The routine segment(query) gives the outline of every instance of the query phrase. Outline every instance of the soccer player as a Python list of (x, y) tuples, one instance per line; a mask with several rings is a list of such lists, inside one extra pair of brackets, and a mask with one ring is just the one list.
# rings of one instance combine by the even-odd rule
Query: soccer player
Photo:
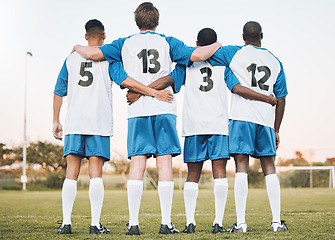
[[(170, 81), (175, 83), (176, 91), (178, 91), (183, 83), (185, 86), (185, 92), (183, 110), (183, 136), (185, 137), (184, 150), (184, 161), (188, 167), (188, 174), (186, 182), (184, 186), (184, 198), (187, 222), (186, 227), (183, 231), (185, 233), (194, 233), (196, 228), (196, 223), (194, 217), (196, 204), (198, 193), (198, 185), (204, 160), (212, 159), (212, 169), (214, 181), (215, 209), (215, 219), (213, 223), (212, 232), (215, 234), (223, 231), (222, 223), (228, 191), (228, 184), (226, 176), (226, 163), (229, 158), (228, 137), (228, 108), (226, 92), (226, 87), (224, 83), (224, 67), (220, 66), (213, 67), (207, 60), (202, 62), (194, 63), (189, 67), (177, 65), (175, 70), (169, 75), (172, 79)], [(248, 88), (241, 86), (235, 76), (227, 77), (226, 84), (241, 96), (250, 99), (263, 101), (275, 105), (277, 100), (271, 95), (268, 96), (255, 92)], [(198, 34), (196, 44), (198, 46), (207, 46), (217, 41), (217, 36), (215, 30), (208, 28), (204, 28)], [(135, 102), (141, 95), (129, 91), (127, 95), (129, 103)], [(169, 80), (165, 77), (156, 81), (156, 82)], [(226, 75), (232, 75), (231, 71), (227, 70)]]
[[(54, 92), (53, 113), (53, 134), (56, 139), (62, 139), (63, 132), (59, 117), (63, 97), (67, 95), (68, 101), (68, 106), (65, 124), (65, 137), (64, 156), (66, 156), (67, 165), (66, 174), (62, 190), (63, 221), (58, 231), (59, 234), (72, 234), (71, 221), (71, 213), (77, 190), (77, 181), (80, 169), (81, 158), (85, 157), (89, 159), (89, 173), (90, 177), (89, 194), (91, 205), (91, 220), (90, 233), (95, 234), (111, 232), (100, 224), (100, 216), (103, 202), (104, 192), (102, 177), (102, 168), (105, 161), (109, 161), (110, 157), (110, 137), (113, 133), (112, 84), (109, 74), (109, 63), (106, 61), (91, 61), (82, 57), (77, 53), (72, 53), (65, 61), (58, 77)], [(100, 21), (94, 19), (87, 22), (85, 26), (86, 31), (85, 38), (88, 42), (88, 46), (103, 46), (105, 35), (104, 27)], [(167, 90), (158, 91), (150, 88), (131, 79), (128, 79), (119, 84), (135, 91), (139, 90), (145, 94), (150, 95), (169, 102), (172, 101), (173, 95)]]
[(265, 175), (266, 185), (269, 200), (273, 218), (271, 225), (272, 231), (285, 231), (287, 228), (283, 221), (280, 220), (280, 187), (275, 167), (275, 161), (276, 149), (279, 143), (279, 130), (283, 117), (285, 106), (285, 98), (287, 94), (286, 80), (282, 64), (277, 58), (266, 49), (261, 47), (261, 41), (263, 37), (262, 29), (259, 23), (250, 21), (245, 24), (243, 30), (243, 38), (246, 45), (242, 46), (231, 46), (223, 47), (217, 51), (209, 61), (214, 65), (229, 65), (229, 67), (236, 76), (242, 85), (262, 94), (274, 94), (278, 100), (278, 102), (275, 108), (262, 102), (248, 100), (236, 94), (232, 95), (229, 131), (229, 152), (234, 157), (236, 168), (235, 183), (234, 190), (237, 221), (228, 231), (231, 232), (247, 232), (247, 225), (245, 219), (245, 213), (248, 190), (248, 184), (247, 175), (249, 167), (249, 156), (260, 159), (263, 173)]
[[(129, 224), (126, 235), (140, 235), (138, 217), (143, 188), (143, 176), (145, 171), (147, 158), (153, 155), (156, 159), (156, 163), (159, 177), (158, 190), (160, 201), (162, 221), (159, 233), (164, 234), (178, 233), (171, 222), (171, 211), (174, 185), (172, 171), (172, 157), (182, 153), (176, 130), (176, 103), (163, 103), (145, 95), (128, 108), (128, 138), (127, 142), (128, 156), (131, 160), (130, 171), (127, 184), (129, 215)], [(106, 59), (110, 62), (121, 61), (127, 74), (121, 71), (112, 71), (112, 78), (118, 80), (133, 78), (147, 86), (160, 77), (168, 75), (171, 71), (172, 61), (186, 66), (191, 61), (201, 61), (211, 56), (222, 44), (217, 43), (197, 49), (185, 46), (182, 42), (172, 37), (167, 37), (155, 32), (159, 18), (159, 11), (149, 2), (144, 2), (138, 6), (135, 12), (135, 21), (141, 32), (125, 38), (119, 39), (110, 44), (97, 48), (87, 47), (78, 45), (74, 47), (75, 51), (90, 59)], [(172, 89), (170, 85), (167, 89)]]

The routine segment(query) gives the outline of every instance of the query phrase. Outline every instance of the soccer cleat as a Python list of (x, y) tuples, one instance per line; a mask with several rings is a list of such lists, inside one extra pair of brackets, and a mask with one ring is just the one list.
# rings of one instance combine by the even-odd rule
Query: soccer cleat
[(57, 231), (57, 234), (72, 234), (72, 229), (71, 224), (67, 224), (63, 225), (63, 223), (62, 225), (63, 221), (57, 221), (57, 224), (61, 224), (60, 225)]
[(274, 232), (283, 231), (287, 231), (288, 229), (285, 223), (285, 221), (281, 220), (281, 222), (272, 222), (271, 225), (271, 230)]
[(91, 225), (90, 227), (89, 234), (109, 234), (110, 232), (110, 230), (109, 230), (100, 223), (99, 224), (99, 229), (97, 226), (93, 226)]
[(128, 235), (140, 235), (140, 230), (139, 225), (136, 225), (130, 226), (129, 223), (127, 224), (128, 228), (125, 234)]
[(167, 226), (169, 225), (161, 224), (159, 232), (159, 234), (172, 234), (179, 233), (179, 230), (175, 228), (174, 227), (174, 226), (171, 222), (171, 226), (173, 227), (170, 228)]
[(221, 228), (217, 222), (214, 226), (213, 224), (212, 231), (212, 233), (216, 234), (217, 233), (221, 233), (225, 231), (222, 226)]
[(187, 225), (183, 231), (183, 233), (194, 233), (196, 231), (196, 227), (193, 223), (189, 223), (191, 224)]
[(236, 224), (235, 222), (231, 228), (226, 231), (230, 233), (246, 232), (247, 232), (247, 225), (246, 223), (242, 223), (237, 226), (237, 222)]

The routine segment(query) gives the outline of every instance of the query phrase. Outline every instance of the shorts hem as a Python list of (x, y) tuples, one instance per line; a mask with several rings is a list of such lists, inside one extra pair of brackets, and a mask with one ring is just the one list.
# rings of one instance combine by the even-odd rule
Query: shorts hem
[(65, 153), (64, 151), (63, 157), (67, 157), (65, 156), (72, 154), (80, 155), (82, 158), (85, 157), (85, 154), (81, 152), (71, 150)]
[(246, 155), (250, 155), (251, 157), (252, 153), (248, 152), (230, 152), (229, 155), (233, 157), (234, 155), (239, 154)]
[(276, 153), (272, 154), (268, 154), (254, 155), (250, 155), (251, 157), (256, 158), (263, 157), (272, 156), (276, 156)]
[(177, 151), (179, 152), (168, 153), (164, 153), (154, 154), (155, 157), (159, 156), (168, 155), (172, 155), (172, 157), (173, 157), (177, 156), (181, 154), (181, 151)]

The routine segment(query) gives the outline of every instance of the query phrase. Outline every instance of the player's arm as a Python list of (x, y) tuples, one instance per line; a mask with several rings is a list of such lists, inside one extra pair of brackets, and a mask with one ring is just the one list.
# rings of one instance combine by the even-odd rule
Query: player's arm
[(210, 45), (199, 47), (194, 50), (190, 58), (190, 61), (193, 62), (198, 62), (203, 61), (209, 58), (222, 46), (220, 43), (217, 42)]
[(251, 100), (261, 101), (270, 104), (274, 107), (277, 103), (277, 100), (272, 94), (268, 95), (263, 94), (253, 91), (253, 90), (246, 87), (242, 86), (237, 78), (230, 68), (226, 68), (225, 71), (225, 80), (228, 87), (232, 92), (239, 95), (244, 98)]
[(62, 106), (62, 97), (56, 94), (54, 94), (53, 105), (53, 128), (52, 132), (54, 137), (59, 140), (62, 140), (63, 131), (62, 126), (59, 119), (61, 106)]
[(168, 90), (158, 90), (148, 87), (132, 78), (128, 76), (126, 72), (124, 70), (121, 62), (114, 62), (109, 65), (109, 73), (114, 82), (124, 88), (127, 88), (132, 91), (137, 92), (144, 95), (156, 97), (158, 100), (168, 102), (172, 102), (173, 98), (173, 94)]
[[(174, 82), (173, 78), (169, 76), (165, 76), (158, 79), (149, 85), (147, 86), (149, 87), (158, 90), (162, 90), (169, 86), (171, 86)], [(129, 90), (127, 93), (126, 98), (127, 96), (127, 103), (130, 105), (138, 100), (143, 94)]]
[(63, 101), (63, 97), (67, 95), (68, 83), (68, 72), (66, 63), (66, 59), (59, 74), (57, 80), (54, 92), (53, 107), (53, 128), (52, 133), (53, 131), (53, 136), (57, 139), (62, 140), (63, 131), (62, 126), (59, 119), (61, 106)]
[(83, 57), (90, 60), (104, 60), (105, 58), (101, 50), (100, 49), (95, 47), (89, 46), (76, 45), (73, 49), (72, 52), (76, 51), (77, 52)]
[(139, 93), (143, 95), (152, 96), (157, 98), (158, 100), (167, 102), (171, 103), (173, 100), (173, 94), (168, 90), (157, 90), (152, 88), (148, 86), (146, 86), (130, 77), (127, 77), (123, 82), (122, 80), (121, 86), (127, 88), (132, 91), (135, 92)]
[(286, 97), (281, 97), (276, 100), (278, 100), (275, 112), (275, 121), (274, 126), (276, 138), (276, 148), (278, 148), (280, 142), (279, 131), (280, 127), (284, 114), (286, 102)]
[(240, 84), (236, 84), (232, 89), (234, 93), (239, 95), (246, 99), (260, 101), (270, 104), (273, 106), (274, 106), (277, 104), (277, 100), (274, 96), (273, 94), (267, 95), (262, 94), (254, 91), (248, 88), (243, 86)]

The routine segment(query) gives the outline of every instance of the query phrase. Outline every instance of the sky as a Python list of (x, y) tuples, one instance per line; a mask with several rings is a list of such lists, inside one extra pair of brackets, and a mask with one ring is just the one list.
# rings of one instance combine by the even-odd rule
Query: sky
[[(264, 36), (261, 47), (268, 48), (283, 64), (287, 80), (288, 90), (286, 109), (280, 132), (281, 142), (278, 152), (279, 157), (289, 158), (293, 156), (294, 151), (314, 151), (314, 161), (323, 161), (328, 157), (335, 157), (335, 102), (334, 98), (335, 80), (335, 46), (333, 42), (335, 35), (334, 27), (335, 19), (335, 1), (329, 0), (276, 0), (237, 0), (233, 1), (219, 0), (199, 1), (195, 0), (152, 1), (160, 13), (160, 22), (157, 32), (180, 39), (189, 46), (194, 46), (198, 31), (205, 27), (213, 28), (217, 33), (219, 42), (225, 45), (243, 45), (242, 36), (243, 25), (250, 20), (257, 21), (262, 25)], [(10, 147), (23, 145), (24, 93), (25, 79), (27, 75), (27, 133), (28, 141), (48, 141), (59, 144), (64, 144), (52, 138), (52, 108), (53, 92), (57, 77), (64, 61), (76, 44), (86, 45), (84, 24), (89, 20), (95, 18), (104, 24), (107, 36), (104, 43), (109, 43), (120, 37), (126, 37), (139, 31), (134, 21), (133, 12), (142, 1), (132, 1), (100, 0), (90, 1), (60, 0), (56, 1), (40, 0), (0, 0), (0, 20), (2, 24), (0, 40), (0, 51), (2, 55), (0, 59), (0, 141)], [(124, 92), (115, 83), (113, 87), (114, 109), (114, 126), (113, 151), (126, 156), (127, 106)], [(181, 116), (183, 97), (183, 91), (176, 96), (178, 103), (177, 129), (182, 143), (181, 130)], [(66, 112), (66, 100), (61, 111), (61, 120), (63, 124)], [(33, 53), (32, 57), (26, 55), (27, 50)]]

